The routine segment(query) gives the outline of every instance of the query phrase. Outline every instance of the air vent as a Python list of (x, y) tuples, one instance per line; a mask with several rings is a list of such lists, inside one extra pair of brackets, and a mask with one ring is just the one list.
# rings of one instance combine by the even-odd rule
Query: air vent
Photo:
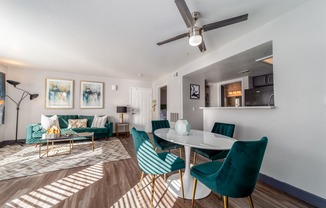
[(179, 113), (170, 113), (170, 122), (177, 122), (179, 119)]

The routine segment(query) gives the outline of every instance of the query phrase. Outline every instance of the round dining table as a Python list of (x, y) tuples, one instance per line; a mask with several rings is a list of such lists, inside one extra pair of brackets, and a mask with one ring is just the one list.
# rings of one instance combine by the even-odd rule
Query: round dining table
[[(178, 135), (174, 129), (168, 128), (162, 128), (154, 131), (155, 135), (167, 141), (182, 145), (184, 146), (185, 154), (185, 170), (183, 175), (184, 195), (185, 199), (192, 199), (192, 195), (193, 185), (194, 178), (190, 174), (190, 169), (191, 147), (213, 150), (227, 150), (231, 149), (232, 145), (236, 140), (232, 138), (218, 134), (213, 133), (204, 131), (196, 130), (191, 130), (189, 134), (185, 136)], [(172, 175), (167, 179), (166, 184), (169, 191), (175, 196), (182, 197), (181, 186), (179, 175), (177, 173)], [(195, 199), (200, 199), (205, 197), (209, 195), (211, 191), (204, 185), (198, 181), (197, 184)]]

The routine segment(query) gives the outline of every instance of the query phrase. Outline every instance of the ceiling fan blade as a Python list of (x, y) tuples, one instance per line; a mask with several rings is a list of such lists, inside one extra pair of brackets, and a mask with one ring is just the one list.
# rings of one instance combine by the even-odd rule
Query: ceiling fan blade
[(187, 28), (189, 28), (193, 26), (194, 26), (194, 20), (185, 2), (185, 0), (175, 0), (176, 5), (180, 13), (183, 18), (185, 23), (187, 26)]
[(247, 20), (248, 18), (248, 14), (244, 14), (246, 15), (242, 15), (235, 17), (231, 18), (216, 22), (204, 25), (202, 27), (204, 31), (207, 31), (219, 28), (233, 24), (243, 21)]
[(206, 51), (206, 47), (203, 39), (202, 42), (200, 45), (198, 45), (199, 50), (203, 53)]
[(188, 33), (181, 34), (176, 36), (160, 42), (156, 43), (156, 44), (160, 46), (161, 45), (174, 41), (185, 37), (188, 37), (189, 33), (187, 32)]

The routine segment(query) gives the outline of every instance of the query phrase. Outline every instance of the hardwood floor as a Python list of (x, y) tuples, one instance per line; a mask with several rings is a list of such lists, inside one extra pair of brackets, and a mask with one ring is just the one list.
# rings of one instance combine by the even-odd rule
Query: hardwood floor
[[(150, 178), (145, 175), (140, 192), (138, 192), (138, 184), (141, 173), (138, 167), (132, 140), (131, 138), (121, 137), (121, 141), (132, 158), (115, 162), (111, 162), (103, 164), (99, 161), (96, 165), (57, 171), (45, 174), (14, 179), (4, 181), (0, 181), (0, 207), (21, 207), (25, 208), (56, 207), (74, 208), (75, 207), (90, 208), (115, 207), (119, 208), (126, 207), (150, 207)], [(265, 184), (258, 182), (252, 197), (256, 208), (282, 208), (313, 207), (303, 202), (289, 196), (272, 188)], [(163, 177), (158, 177), (155, 186), (155, 194), (154, 207), (190, 207), (192, 200), (187, 200), (183, 201), (174, 197), (164, 186)], [(200, 200), (196, 200), (195, 207), (202, 208), (223, 207), (222, 201), (219, 195), (212, 193), (207, 197)], [(234, 208), (238, 208), (249, 207), (247, 198), (237, 199), (229, 198), (229, 207)], [(198, 163), (208, 161), (198, 155)], [(175, 154), (179, 155), (176, 150)]]

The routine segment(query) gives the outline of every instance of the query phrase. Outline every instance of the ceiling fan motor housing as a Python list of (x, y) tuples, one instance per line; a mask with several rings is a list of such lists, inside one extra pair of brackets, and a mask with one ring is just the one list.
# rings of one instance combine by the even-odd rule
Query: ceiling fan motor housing
[(195, 21), (197, 21), (198, 20), (200, 16), (200, 12), (196, 11), (194, 11), (192, 15), (193, 15), (194, 22)]

